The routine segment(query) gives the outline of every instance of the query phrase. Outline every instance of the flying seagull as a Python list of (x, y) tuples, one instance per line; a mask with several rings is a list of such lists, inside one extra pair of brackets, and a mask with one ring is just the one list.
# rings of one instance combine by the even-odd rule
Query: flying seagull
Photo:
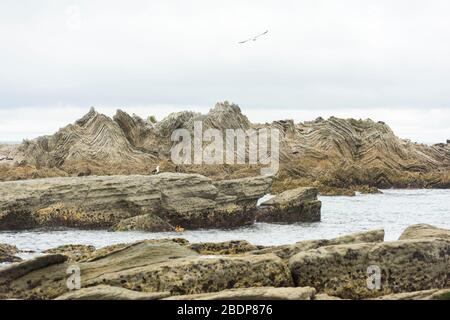
[(268, 30), (266, 30), (266, 31), (260, 34), (256, 35), (256, 36), (243, 41), (238, 42), (239, 44), (243, 44), (249, 41), (255, 41), (260, 37), (268, 33)]

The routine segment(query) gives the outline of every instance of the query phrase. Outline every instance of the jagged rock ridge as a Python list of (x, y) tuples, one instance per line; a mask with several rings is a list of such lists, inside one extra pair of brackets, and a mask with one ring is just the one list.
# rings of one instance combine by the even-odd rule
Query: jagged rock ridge
[(154, 124), (135, 115), (131, 116), (120, 110), (112, 119), (91, 109), (83, 118), (61, 129), (53, 135), (26, 141), (5, 156), (11, 156), (18, 167), (31, 166), (34, 175), (15, 175), (16, 171), (9, 169), (8, 173), (0, 174), (0, 179), (5, 180), (52, 175), (48, 172), (42, 173), (33, 171), (51, 167), (54, 175), (61, 175), (61, 172), (71, 175), (112, 174), (147, 174), (158, 164), (166, 171), (200, 173), (214, 178), (254, 176), (259, 172), (258, 166), (237, 165), (197, 166), (175, 166), (170, 159), (171, 141), (170, 136), (174, 129), (183, 128), (192, 130), (194, 121), (203, 121), (203, 128), (234, 129), (255, 129), (265, 127), (278, 128), (281, 133), (280, 153), (281, 161), (278, 177), (279, 187), (284, 190), (314, 183), (318, 186), (346, 188), (356, 185), (366, 185), (376, 187), (450, 187), (450, 144), (425, 145), (398, 138), (385, 123), (363, 120), (331, 118), (295, 123), (291, 120), (284, 120), (263, 124), (252, 124), (237, 105), (224, 102), (218, 104), (205, 115), (188, 111), (174, 113)]

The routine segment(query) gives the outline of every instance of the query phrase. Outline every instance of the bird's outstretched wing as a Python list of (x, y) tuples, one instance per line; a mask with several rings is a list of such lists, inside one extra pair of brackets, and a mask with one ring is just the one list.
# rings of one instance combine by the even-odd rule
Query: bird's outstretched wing
[(251, 38), (243, 41), (237, 42), (240, 44), (246, 43), (247, 42), (253, 39), (254, 38)]
[(260, 37), (268, 33), (268, 30), (266, 30), (266, 31), (258, 35), (253, 38), (255, 40)]
[(268, 30), (266, 30), (266, 31), (262, 33), (257, 35), (254, 37), (247, 39), (243, 41), (238, 42), (239, 44), (243, 44), (249, 41), (256, 41), (257, 39), (258, 38), (268, 33)]

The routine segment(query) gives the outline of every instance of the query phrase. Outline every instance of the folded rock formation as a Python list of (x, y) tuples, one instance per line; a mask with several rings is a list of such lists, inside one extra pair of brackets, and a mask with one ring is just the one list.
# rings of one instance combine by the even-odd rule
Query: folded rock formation
[(61, 129), (53, 135), (28, 140), (17, 146), (0, 147), (0, 158), (14, 159), (0, 163), (0, 180), (9, 180), (50, 176), (75, 175), (148, 174), (159, 164), (167, 171), (195, 172), (217, 179), (235, 177), (254, 176), (259, 174), (260, 166), (240, 165), (191, 166), (185, 165), (176, 166), (171, 162), (170, 153), (173, 144), (170, 138), (175, 129), (184, 128), (192, 132), (194, 121), (202, 121), (204, 129), (214, 128), (219, 130), (273, 128), (280, 130), (280, 170), (277, 179), (277, 192), (300, 186), (317, 185), (322, 192), (331, 192), (329, 188), (339, 189), (355, 187), (373, 192), (375, 186), (380, 188), (395, 187), (450, 187), (450, 143), (440, 143), (430, 146), (398, 138), (384, 122), (376, 122), (369, 120), (342, 119), (334, 117), (296, 123), (290, 119), (263, 124), (252, 124), (237, 105), (225, 102), (217, 104), (205, 115), (192, 112), (177, 112), (156, 123), (144, 120), (135, 115), (131, 116), (120, 110), (112, 119), (91, 109), (82, 119)]

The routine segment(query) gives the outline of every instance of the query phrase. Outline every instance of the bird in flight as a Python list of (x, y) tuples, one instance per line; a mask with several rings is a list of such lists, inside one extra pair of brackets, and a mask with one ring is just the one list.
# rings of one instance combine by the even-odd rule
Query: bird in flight
[(256, 36), (243, 41), (238, 42), (239, 44), (243, 44), (250, 41), (255, 41), (260, 37), (268, 33), (268, 30), (266, 30), (266, 31), (260, 34), (256, 35)]

